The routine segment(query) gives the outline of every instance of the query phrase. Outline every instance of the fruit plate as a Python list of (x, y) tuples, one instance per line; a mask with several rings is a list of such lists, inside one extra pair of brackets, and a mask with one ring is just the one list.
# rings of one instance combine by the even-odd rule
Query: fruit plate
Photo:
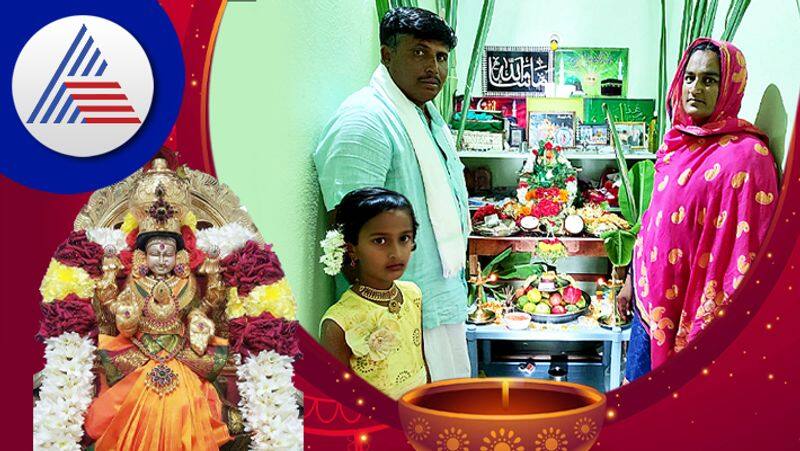
[(532, 321), (539, 323), (558, 324), (567, 323), (575, 320), (588, 312), (591, 302), (589, 296), (584, 292), (582, 294), (583, 298), (586, 303), (586, 307), (575, 312), (562, 314), (541, 314), (531, 313)]

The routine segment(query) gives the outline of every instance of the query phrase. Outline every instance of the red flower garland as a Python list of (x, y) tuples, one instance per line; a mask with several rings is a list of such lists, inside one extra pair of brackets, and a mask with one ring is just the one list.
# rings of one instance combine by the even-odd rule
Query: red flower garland
[(102, 259), (104, 250), (99, 244), (89, 241), (84, 230), (72, 231), (64, 242), (58, 246), (53, 258), (65, 265), (84, 269), (89, 275), (96, 278), (102, 276)]
[(277, 256), (271, 250), (271, 245), (262, 246), (251, 240), (246, 243), (244, 247), (229, 255), (221, 261), (223, 280), (227, 285), (237, 287), (240, 296), (247, 296), (254, 287), (261, 285), (269, 285), (285, 277)]
[(75, 332), (82, 336), (96, 339), (98, 332), (95, 314), (89, 299), (80, 298), (74, 294), (70, 294), (65, 299), (41, 304), (42, 320), (36, 337), (41, 340), (62, 335), (67, 332)]
[(267, 311), (255, 318), (245, 316), (229, 320), (230, 351), (241, 354), (245, 357), (256, 354), (265, 350), (273, 350), (279, 354), (295, 358), (301, 356), (296, 330), (298, 322), (275, 317)]

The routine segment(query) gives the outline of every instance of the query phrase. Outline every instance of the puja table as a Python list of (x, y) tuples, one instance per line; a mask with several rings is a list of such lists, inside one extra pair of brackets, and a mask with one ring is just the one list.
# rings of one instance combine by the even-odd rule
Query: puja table
[(532, 323), (529, 328), (522, 330), (511, 330), (500, 324), (476, 325), (466, 324), (466, 336), (471, 369), (471, 377), (478, 377), (479, 349), (479, 341), (481, 351), (480, 355), (481, 361), (488, 362), (492, 361), (491, 350), (491, 342), (496, 341), (523, 341), (527, 342), (536, 341), (561, 342), (603, 342), (602, 362), (604, 371), (609, 373), (605, 384), (606, 392), (621, 386), (622, 362), (622, 344), (630, 340), (630, 328), (622, 329), (618, 327), (608, 329), (600, 326), (595, 319), (585, 315), (572, 322), (563, 324), (548, 324)]

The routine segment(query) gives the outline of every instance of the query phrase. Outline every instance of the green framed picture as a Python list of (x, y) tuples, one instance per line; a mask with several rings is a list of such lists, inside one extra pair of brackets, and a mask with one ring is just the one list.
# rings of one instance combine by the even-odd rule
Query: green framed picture
[(554, 82), (558, 84), (572, 84), (589, 96), (601, 96), (601, 82), (606, 79), (617, 79), (622, 80), (622, 97), (627, 97), (628, 79), (628, 48), (600, 48), (577, 47), (573, 48), (559, 48), (555, 53)]

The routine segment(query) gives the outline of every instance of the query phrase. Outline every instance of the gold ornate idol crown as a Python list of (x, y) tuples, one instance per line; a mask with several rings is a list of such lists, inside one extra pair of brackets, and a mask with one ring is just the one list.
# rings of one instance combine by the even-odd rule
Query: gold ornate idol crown
[(139, 234), (150, 232), (170, 232), (180, 234), (182, 221), (188, 210), (190, 203), (190, 195), (188, 183), (168, 167), (165, 159), (154, 159), (151, 169), (143, 173), (134, 184), (129, 202), (129, 209), (137, 221), (139, 229)]

